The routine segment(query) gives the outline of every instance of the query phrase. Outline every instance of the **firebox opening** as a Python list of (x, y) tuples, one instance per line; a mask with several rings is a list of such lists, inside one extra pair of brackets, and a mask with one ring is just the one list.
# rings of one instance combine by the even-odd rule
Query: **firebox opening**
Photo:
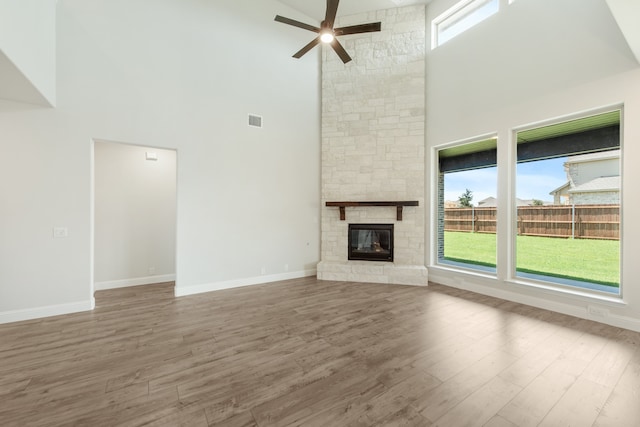
[(393, 256), (394, 224), (349, 224), (348, 241), (348, 260), (380, 261), (393, 262)]

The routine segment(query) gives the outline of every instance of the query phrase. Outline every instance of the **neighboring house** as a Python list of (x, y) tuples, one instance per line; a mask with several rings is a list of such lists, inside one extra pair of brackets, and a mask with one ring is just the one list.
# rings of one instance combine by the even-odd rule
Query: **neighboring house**
[(496, 207), (497, 205), (497, 198), (493, 197), (488, 197), (478, 202), (478, 207)]
[(620, 202), (620, 150), (578, 155), (568, 157), (564, 167), (567, 177), (567, 182), (549, 193), (554, 196), (554, 204), (616, 204)]
[[(497, 207), (497, 199), (494, 197), (488, 197), (478, 202), (478, 207)], [(525, 200), (516, 198), (516, 206), (535, 206), (534, 199)], [(543, 205), (549, 205), (549, 202), (543, 201)]]

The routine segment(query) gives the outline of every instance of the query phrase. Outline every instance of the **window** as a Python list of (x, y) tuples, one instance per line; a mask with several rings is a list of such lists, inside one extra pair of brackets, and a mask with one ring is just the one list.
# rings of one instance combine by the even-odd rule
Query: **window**
[(497, 152), (497, 138), (490, 138), (445, 148), (438, 151), (438, 223), (437, 260), (439, 264), (495, 273), (496, 269), (496, 220), (497, 170), (496, 166)]
[(479, 23), (499, 11), (499, 0), (463, 0), (436, 18), (432, 22), (432, 50)]
[(516, 203), (516, 277), (611, 294), (620, 294), (620, 114), (620, 109), (583, 118), (517, 132)]

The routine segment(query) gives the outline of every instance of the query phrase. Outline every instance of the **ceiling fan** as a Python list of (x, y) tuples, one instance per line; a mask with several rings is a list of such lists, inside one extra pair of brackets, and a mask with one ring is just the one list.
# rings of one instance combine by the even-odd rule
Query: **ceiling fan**
[(283, 23), (318, 33), (317, 37), (292, 56), (295, 58), (300, 58), (306, 53), (321, 42), (330, 44), (336, 53), (346, 65), (352, 59), (337, 39), (336, 37), (346, 35), (381, 31), (381, 22), (372, 23), (343, 27), (334, 28), (334, 23), (336, 16), (339, 3), (339, 0), (327, 0), (327, 5), (325, 17), (320, 26), (320, 28), (278, 15), (275, 16), (275, 21)]

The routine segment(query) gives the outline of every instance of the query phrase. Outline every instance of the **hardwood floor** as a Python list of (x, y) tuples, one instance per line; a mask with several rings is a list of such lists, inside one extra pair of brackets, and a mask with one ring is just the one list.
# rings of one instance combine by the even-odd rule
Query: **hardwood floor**
[(180, 426), (349, 426), (617, 426), (640, 426), (640, 334), (434, 284), (427, 288), (319, 281), (309, 278), (174, 299), (172, 283), (97, 292), (95, 311), (0, 326), (0, 426)]

